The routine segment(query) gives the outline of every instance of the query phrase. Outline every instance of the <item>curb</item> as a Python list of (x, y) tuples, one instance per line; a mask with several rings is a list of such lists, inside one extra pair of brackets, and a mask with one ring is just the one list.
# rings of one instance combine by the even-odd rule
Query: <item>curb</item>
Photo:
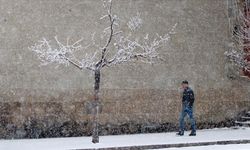
[(103, 148), (79, 149), (73, 149), (76, 150), (136, 150), (153, 149), (171, 148), (192, 147), (190, 146), (202, 146), (215, 145), (219, 145), (236, 144), (245, 144), (250, 143), (250, 140), (232, 140), (228, 141), (223, 141), (207, 142), (189, 143), (170, 144), (150, 145), (134, 146), (117, 147)]

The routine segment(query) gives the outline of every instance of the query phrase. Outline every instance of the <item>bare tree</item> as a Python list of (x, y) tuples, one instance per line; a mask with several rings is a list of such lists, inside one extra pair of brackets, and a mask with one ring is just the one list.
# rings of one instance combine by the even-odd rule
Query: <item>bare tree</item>
[[(104, 29), (102, 35), (106, 40), (103, 46), (96, 44), (94, 38), (92, 38), (92, 44), (87, 45), (85, 47), (81, 45), (82, 39), (70, 44), (69, 39), (65, 44), (59, 41), (57, 37), (55, 37), (55, 42), (56, 44), (52, 46), (50, 42), (45, 37), (29, 48), (35, 53), (41, 61), (43, 65), (48, 65), (54, 63), (67, 66), (72, 65), (81, 70), (86, 69), (92, 71), (94, 74), (95, 83), (94, 86), (94, 99), (92, 103), (92, 108), (91, 112), (92, 116), (92, 129), (93, 127), (92, 136), (92, 143), (99, 143), (98, 128), (98, 115), (100, 112), (100, 105), (99, 96), (101, 75), (101, 71), (104, 67), (108, 67), (113, 66), (127, 62), (135, 60), (149, 63), (153, 63), (161, 58), (157, 50), (167, 41), (170, 39), (171, 34), (174, 34), (174, 30), (176, 26), (176, 24), (163, 36), (156, 34), (155, 38), (151, 39), (148, 34), (144, 37), (142, 41), (132, 39), (128, 36), (126, 36), (124, 32), (120, 30), (119, 19), (112, 11), (112, 0), (104, 1), (103, 0), (103, 4), (106, 14), (99, 19), (104, 20), (108, 20), (108, 27)], [(141, 27), (143, 22), (138, 13), (137, 16), (131, 18), (127, 24), (128, 27), (133, 31)], [(81, 51), (85, 51), (92, 46), (98, 50), (90, 54), (85, 53), (82, 59), (80, 59), (76, 56), (76, 52)]]
[(248, 0), (228, 0), (228, 11), (229, 11), (228, 15), (229, 21), (229, 25), (232, 42), (229, 50), (225, 52), (225, 54), (229, 59), (230, 60), (242, 70), (244, 75), (250, 77), (250, 1)]

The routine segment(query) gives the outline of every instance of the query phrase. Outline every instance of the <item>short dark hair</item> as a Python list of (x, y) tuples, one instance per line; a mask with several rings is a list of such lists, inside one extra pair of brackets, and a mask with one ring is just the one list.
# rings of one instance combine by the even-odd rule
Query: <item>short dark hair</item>
[(182, 84), (188, 84), (188, 82), (189, 81), (186, 80), (182, 81)]

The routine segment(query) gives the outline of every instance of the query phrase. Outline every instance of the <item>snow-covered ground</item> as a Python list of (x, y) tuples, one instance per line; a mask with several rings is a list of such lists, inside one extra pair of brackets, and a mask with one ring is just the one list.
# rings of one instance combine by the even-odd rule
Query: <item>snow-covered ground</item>
[(250, 144), (230, 144), (228, 145), (220, 145), (204, 146), (192, 147), (176, 148), (159, 149), (157, 150), (250, 150)]
[[(223, 129), (201, 130), (197, 131), (197, 137), (189, 137), (187, 131), (185, 136), (181, 137), (176, 136), (175, 133), (167, 133), (145, 134), (128, 135), (108, 136), (100, 136), (100, 144), (91, 144), (91, 137), (82, 137), (62, 138), (40, 139), (35, 139), (13, 140), (0, 140), (0, 150), (35, 150), (33, 149), (40, 150), (58, 150), (81, 149), (100, 148), (117, 147), (149, 145), (175, 144), (180, 143), (186, 143), (209, 142), (217, 141), (240, 140), (250, 140), (250, 128), (228, 129), (225, 128)], [(241, 147), (243, 148), (239, 150), (247, 149), (250, 150), (250, 144), (242, 145), (230, 145), (234, 148), (231, 149), (237, 150)], [(176, 148), (171, 150), (198, 150), (202, 149), (197, 147), (190, 148)], [(218, 148), (219, 149), (225, 146), (216, 146), (202, 147), (206, 150), (208, 150), (204, 148), (210, 148), (214, 150)]]

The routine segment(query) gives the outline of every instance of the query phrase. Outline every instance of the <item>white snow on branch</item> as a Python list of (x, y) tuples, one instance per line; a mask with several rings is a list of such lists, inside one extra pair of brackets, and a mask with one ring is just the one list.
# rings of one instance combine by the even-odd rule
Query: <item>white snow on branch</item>
[(140, 18), (140, 13), (137, 13), (137, 15), (131, 18), (130, 19), (128, 23), (127, 24), (127, 25), (131, 31), (134, 31), (140, 28), (141, 28), (141, 27), (143, 23), (143, 21), (141, 17)]
[(226, 51), (225, 54), (229, 59), (232, 62), (236, 65), (240, 67), (241, 68), (242, 68), (247, 71), (250, 71), (250, 62), (248, 62), (245, 58), (246, 54), (242, 51), (237, 51), (233, 49), (232, 50)]
[(67, 38), (67, 42), (65, 45), (61, 42), (59, 41), (57, 37), (55, 37), (55, 42), (56, 44), (53, 48), (49, 41), (45, 38), (44, 38), (29, 48), (31, 50), (36, 53), (36, 54), (41, 61), (43, 63), (40, 65), (48, 65), (54, 63), (67, 66), (71, 64), (79, 68), (79, 69), (86, 68), (94, 71), (94, 67), (95, 63), (93, 61), (96, 55), (96, 53), (95, 52), (92, 56), (87, 54), (86, 54), (84, 58), (80, 61), (76, 58), (74, 54), (76, 51), (83, 50), (89, 47), (89, 45), (85, 47), (84, 47), (79, 43), (83, 40), (82, 39), (78, 40), (72, 44), (69, 44), (69, 40)]
[(246, 58), (250, 56), (249, 52), (250, 46), (250, 30), (249, 26), (250, 24), (250, 20), (249, 13), (250, 15), (249, 8), (249, 0), (231, 0), (228, 3), (229, 16), (228, 14), (229, 27), (231, 32), (231, 38), (233, 42), (233, 45), (231, 45), (229, 50), (225, 52), (225, 54), (229, 59), (232, 62), (239, 67), (244, 69), (246, 71), (250, 72), (250, 62)]
[(135, 59), (138, 59), (143, 62), (150, 63), (154, 63), (154, 60), (161, 59), (160, 55), (157, 50), (166, 42), (170, 39), (171, 34), (174, 34), (174, 31), (177, 25), (178, 24), (175, 24), (169, 33), (165, 34), (164, 36), (160, 36), (156, 33), (157, 37), (153, 39), (150, 39), (148, 34), (146, 34), (142, 43), (135, 40), (130, 40), (129, 38), (122, 36), (119, 37), (114, 44), (117, 50), (117, 52), (111, 60), (107, 61), (107, 66), (119, 64), (125, 62), (131, 61)]

